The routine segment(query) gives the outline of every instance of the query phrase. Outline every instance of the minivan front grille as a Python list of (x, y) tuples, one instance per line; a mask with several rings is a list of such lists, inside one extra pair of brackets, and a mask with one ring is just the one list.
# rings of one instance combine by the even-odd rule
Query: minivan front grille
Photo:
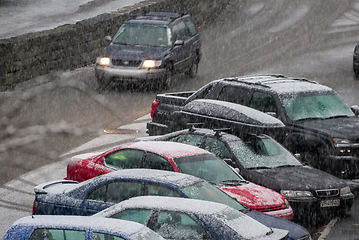
[(113, 59), (111, 60), (112, 64), (112, 65), (116, 66), (127, 67), (139, 67), (141, 65), (142, 61), (140, 60), (125, 60), (117, 59)]
[(330, 197), (334, 197), (339, 196), (339, 189), (327, 189), (323, 190), (316, 190), (316, 192), (318, 196), (319, 197), (323, 198)]

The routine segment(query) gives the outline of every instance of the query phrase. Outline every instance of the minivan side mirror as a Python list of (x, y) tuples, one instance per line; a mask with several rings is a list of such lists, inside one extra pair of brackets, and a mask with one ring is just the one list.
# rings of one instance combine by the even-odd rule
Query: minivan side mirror
[(235, 163), (232, 159), (228, 159), (226, 158), (222, 160), (224, 161), (224, 162), (230, 166), (234, 168), (236, 167)]
[(174, 42), (174, 46), (184, 45), (184, 41), (182, 40), (177, 40)]
[(353, 105), (352, 107), (351, 105), (351, 109), (356, 116), (359, 116), (359, 106), (357, 105)]
[(112, 41), (112, 37), (110, 36), (105, 36), (104, 38), (104, 42), (109, 43)]

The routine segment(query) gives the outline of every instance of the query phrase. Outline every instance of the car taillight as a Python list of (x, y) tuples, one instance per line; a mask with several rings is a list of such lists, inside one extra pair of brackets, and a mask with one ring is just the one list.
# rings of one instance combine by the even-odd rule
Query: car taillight
[(33, 207), (32, 214), (34, 215), (36, 212), (39, 205), (39, 202), (35, 199), (33, 203)]
[(151, 114), (151, 118), (153, 118), (153, 116), (158, 105), (159, 105), (160, 101), (156, 99), (152, 102), (151, 108), (152, 108), (151, 112), (150, 116)]

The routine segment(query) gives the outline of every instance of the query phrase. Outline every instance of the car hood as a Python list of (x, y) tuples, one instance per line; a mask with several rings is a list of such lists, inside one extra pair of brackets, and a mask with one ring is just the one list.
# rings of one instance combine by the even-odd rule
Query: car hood
[(118, 44), (111, 44), (105, 48), (100, 54), (100, 57), (109, 57), (114, 59), (133, 60), (156, 59), (154, 60), (162, 59), (163, 54), (170, 48), (164, 47), (160, 47), (138, 46), (122, 45)]
[(267, 209), (272, 209), (276, 207), (279, 207), (285, 204), (284, 201), (284, 196), (268, 188), (249, 182), (241, 185), (233, 186), (218, 185), (222, 191), (226, 192), (229, 195), (234, 198), (239, 202), (245, 205), (249, 208), (260, 211), (264, 211)]
[(342, 138), (349, 139), (359, 139), (359, 117), (343, 117), (341, 118), (330, 119), (318, 120), (310, 120), (295, 122), (295, 125), (301, 128), (310, 129), (314, 131), (319, 131), (332, 137)]
[(280, 229), (287, 230), (289, 231), (288, 240), (301, 239), (308, 235), (309, 233), (305, 228), (293, 222), (289, 221), (276, 217), (256, 211), (251, 211), (247, 213), (246, 214), (246, 215), (251, 217), (261, 223), (268, 227), (276, 228)]
[(269, 188), (273, 189), (277, 191), (284, 190), (298, 190), (307, 191), (314, 190), (327, 189), (342, 188), (348, 185), (342, 180), (334, 176), (320, 170), (307, 166), (296, 166), (294, 167), (284, 167), (268, 169), (264, 169), (254, 170), (258, 173), (262, 175), (262, 180), (263, 184)]

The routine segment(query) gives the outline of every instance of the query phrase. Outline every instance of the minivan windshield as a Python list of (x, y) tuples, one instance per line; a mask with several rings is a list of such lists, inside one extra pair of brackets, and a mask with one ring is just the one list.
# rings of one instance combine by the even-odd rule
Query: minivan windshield
[(123, 24), (119, 30), (116, 34), (112, 42), (112, 43), (116, 44), (131, 45), (151, 46), (158, 47), (170, 47), (170, 32), (168, 28), (163, 26), (146, 25), (136, 24)]

